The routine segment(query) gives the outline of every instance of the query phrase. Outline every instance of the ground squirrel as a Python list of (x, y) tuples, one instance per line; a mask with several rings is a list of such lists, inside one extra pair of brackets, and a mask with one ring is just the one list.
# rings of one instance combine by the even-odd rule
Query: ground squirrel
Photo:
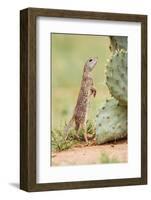
[(88, 141), (86, 129), (86, 125), (88, 109), (88, 106), (90, 98), (91, 95), (96, 96), (96, 90), (93, 85), (93, 80), (91, 76), (91, 72), (94, 68), (97, 63), (98, 59), (97, 57), (93, 58), (89, 58), (86, 62), (84, 66), (83, 74), (81, 83), (81, 87), (79, 93), (77, 101), (72, 118), (71, 119), (67, 125), (66, 125), (64, 130), (67, 138), (68, 136), (69, 129), (72, 127), (73, 123), (75, 123), (75, 129), (77, 133), (77, 137), (79, 129), (83, 129), (84, 133), (84, 137), (87, 144), (88, 142)]

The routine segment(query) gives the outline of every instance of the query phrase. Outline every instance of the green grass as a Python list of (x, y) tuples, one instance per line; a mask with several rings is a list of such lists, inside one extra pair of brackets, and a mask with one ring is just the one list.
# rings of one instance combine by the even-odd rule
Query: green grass
[[(75, 128), (71, 128), (69, 131), (67, 139), (66, 136), (64, 133), (63, 129), (55, 129), (51, 132), (52, 136), (51, 140), (52, 144), (52, 150), (55, 151), (60, 151), (68, 149), (72, 147), (72, 146), (80, 141), (84, 141), (84, 135), (82, 130), (79, 131), (78, 137), (77, 139), (77, 134), (75, 130), (73, 129)], [(87, 133), (93, 138), (95, 135), (95, 130), (94, 123), (90, 121), (87, 121), (87, 125), (86, 130), (87, 128)]]
[(68, 139), (66, 141), (65, 135), (64, 135), (62, 130), (56, 130), (58, 129), (52, 131), (52, 139), (51, 137), (52, 145), (52, 150), (55, 151), (60, 151), (68, 149), (73, 146), (74, 143), (75, 145), (75, 142), (73, 138), (73, 136), (74, 132), (70, 132), (69, 135)]
[(114, 157), (110, 158), (107, 153), (103, 152), (104, 153), (101, 153), (100, 159), (100, 163), (107, 164), (115, 163), (119, 163), (119, 160), (118, 159)]
[(110, 54), (109, 47), (109, 38), (104, 36), (75, 35), (63, 34), (52, 34), (51, 39), (52, 37), (52, 55), (51, 53), (52, 62), (51, 66), (52, 70), (52, 131), (57, 130), (63, 130), (64, 124), (68, 122), (72, 116), (73, 112), (76, 102), (79, 91), (83, 68), (84, 64), (89, 57), (94, 56), (98, 56), (99, 58), (98, 63), (95, 68), (93, 72), (93, 77), (95, 86), (97, 90), (97, 94), (96, 97), (91, 99), (88, 117), (89, 121), (94, 121), (97, 110), (100, 106), (103, 101), (110, 96), (107, 88), (105, 84), (105, 73), (104, 73), (106, 61)]

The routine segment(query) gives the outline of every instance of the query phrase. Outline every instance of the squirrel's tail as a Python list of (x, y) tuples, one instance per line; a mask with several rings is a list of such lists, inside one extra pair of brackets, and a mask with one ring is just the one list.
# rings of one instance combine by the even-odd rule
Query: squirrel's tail
[(69, 130), (72, 126), (74, 122), (74, 114), (73, 116), (69, 122), (65, 127), (64, 129), (64, 133), (66, 136), (65, 135), (65, 140), (66, 140), (68, 136)]

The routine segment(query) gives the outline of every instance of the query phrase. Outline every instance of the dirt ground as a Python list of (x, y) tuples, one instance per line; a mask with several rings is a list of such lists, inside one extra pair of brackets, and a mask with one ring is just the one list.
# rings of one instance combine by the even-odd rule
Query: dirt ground
[(127, 162), (128, 160), (128, 149), (127, 140), (123, 140), (115, 143), (110, 143), (102, 145), (94, 145), (86, 146), (83, 144), (79, 144), (75, 146), (70, 149), (55, 153), (52, 157), (52, 166), (56, 166), (75, 165), (94, 164), (100, 164), (101, 162), (106, 163), (102, 161), (101, 160), (101, 155), (103, 155), (107, 156), (107, 160), (110, 160), (110, 163), (114, 162), (114, 160), (121, 163), (123, 162)]

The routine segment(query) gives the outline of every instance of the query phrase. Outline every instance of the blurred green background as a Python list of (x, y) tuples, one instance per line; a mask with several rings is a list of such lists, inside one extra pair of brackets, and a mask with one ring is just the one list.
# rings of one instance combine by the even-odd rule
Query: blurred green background
[(63, 129), (65, 122), (68, 122), (72, 116), (78, 95), (80, 89), (80, 85), (82, 76), (83, 68), (86, 61), (89, 57), (94, 57), (98, 56), (98, 63), (92, 73), (94, 84), (97, 90), (97, 94), (95, 98), (91, 98), (90, 106), (88, 116), (88, 120), (94, 121), (96, 113), (98, 109), (105, 100), (106, 98), (110, 97), (108, 89), (105, 83), (105, 66), (107, 58), (109, 58), (110, 54), (109, 46), (110, 44), (109, 37), (105, 36), (84, 35), (70, 34), (63, 34), (51, 33), (51, 59), (52, 81), (52, 130), (57, 129)]

